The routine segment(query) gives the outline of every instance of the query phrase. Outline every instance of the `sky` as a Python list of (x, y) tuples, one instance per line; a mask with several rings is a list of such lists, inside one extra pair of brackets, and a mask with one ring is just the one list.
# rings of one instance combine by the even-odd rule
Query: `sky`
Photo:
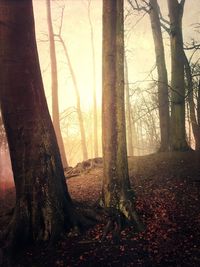
[[(88, 0), (59, 0), (57, 1), (52, 1), (52, 15), (54, 27), (54, 33), (57, 34), (60, 23), (61, 6), (65, 5), (62, 35), (65, 41), (76, 77), (81, 97), (82, 110), (88, 111), (91, 107), (92, 103), (92, 60), (91, 39), (87, 8), (88, 4)], [(129, 32), (129, 37), (126, 41), (126, 48), (128, 61), (129, 75), (129, 80), (131, 84), (135, 84), (135, 82), (144, 80), (144, 79), (155, 64), (154, 48), (149, 18), (146, 14), (141, 20), (141, 14), (136, 13), (129, 19), (129, 23), (125, 25), (125, 30)], [(51, 84), (50, 71), (49, 46), (47, 32), (46, 9), (45, 0), (34, 0), (34, 11), (38, 49), (40, 57), (40, 61), (47, 99), (51, 106)], [(90, 8), (92, 24), (93, 26), (95, 46), (97, 101), (99, 108), (101, 104), (101, 72), (102, 64), (101, 60), (102, 50), (102, 0), (92, 0)], [(63, 111), (68, 107), (76, 105), (74, 90), (67, 64), (61, 45), (56, 41), (59, 82), (59, 88), (60, 110)], [(194, 23), (200, 23), (200, 0), (186, 0), (183, 21), (183, 32), (185, 41), (190, 42), (191, 38), (199, 39), (198, 34), (194, 30)], [(168, 36), (164, 34), (166, 46), (166, 57), (168, 68), (170, 70), (169, 40)], [(166, 0), (158, 0), (164, 16), (168, 18)], [(124, 5), (127, 7), (126, 0)]]

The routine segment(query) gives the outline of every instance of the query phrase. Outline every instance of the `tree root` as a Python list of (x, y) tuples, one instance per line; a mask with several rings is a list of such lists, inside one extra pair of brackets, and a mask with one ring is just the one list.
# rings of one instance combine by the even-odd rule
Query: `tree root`
[(106, 237), (110, 234), (111, 234), (113, 242), (115, 243), (119, 243), (122, 230), (127, 226), (133, 225), (135, 229), (136, 232), (139, 232), (144, 231), (145, 228), (143, 224), (139, 219), (138, 215), (133, 207), (133, 203), (130, 201), (125, 201), (127, 202), (123, 202), (120, 204), (118, 209), (111, 208), (107, 208), (108, 220), (108, 221), (104, 229), (104, 231), (102, 235), (101, 242), (105, 241)]
[(117, 213), (109, 215), (107, 224), (106, 225), (104, 229), (104, 231), (100, 241), (101, 242), (105, 241), (106, 237), (111, 233), (113, 242), (115, 243), (119, 243), (120, 239), (121, 232), (125, 223), (125, 219), (122, 213), (121, 213), (117, 211), (115, 212)]

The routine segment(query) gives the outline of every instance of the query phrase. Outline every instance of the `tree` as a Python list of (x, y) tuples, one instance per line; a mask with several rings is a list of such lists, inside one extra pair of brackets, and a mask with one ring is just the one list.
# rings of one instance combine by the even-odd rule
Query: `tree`
[(47, 19), (49, 35), (50, 52), (51, 66), (52, 94), (52, 111), (53, 123), (58, 143), (61, 155), (62, 163), (64, 167), (64, 168), (68, 167), (67, 159), (66, 157), (64, 145), (60, 127), (59, 113), (58, 96), (58, 88), (57, 67), (57, 63), (55, 46), (54, 37), (54, 36), (51, 13), (51, 0), (46, 0), (47, 15)]
[(0, 7), (1, 14), (0, 31), (1, 40), (0, 45), (0, 104), (10, 152), (16, 190), (16, 204), (13, 216), (9, 226), (7, 234), (8, 246), (17, 247), (31, 241), (46, 240), (53, 240), (57, 238), (62, 230), (71, 226), (75, 218), (72, 203), (67, 188), (55, 133), (53, 127), (47, 107), (40, 69), (35, 37), (33, 12), (32, 1), (28, 0), (17, 1), (13, 0), (8, 1), (0, 0)]
[(181, 0), (180, 3), (176, 0), (167, 0), (168, 5), (170, 22), (170, 34), (171, 56), (171, 147), (172, 151), (184, 151), (189, 149), (188, 145), (186, 141), (185, 120), (185, 96), (184, 73), (184, 53), (183, 48), (182, 25), (182, 20), (185, 0)]
[(168, 82), (167, 71), (165, 61), (165, 55), (162, 35), (160, 22), (159, 15), (159, 9), (158, 5), (157, 0), (149, 0), (150, 8), (149, 16), (150, 16), (151, 25), (154, 42), (155, 52), (156, 58), (156, 62), (158, 77), (158, 103), (160, 127), (161, 139), (160, 151), (168, 151), (169, 149), (169, 141), (170, 131), (169, 120), (170, 122), (169, 115), (169, 110), (168, 87)]
[(93, 120), (94, 126), (93, 124), (94, 147), (94, 156), (95, 158), (98, 157), (98, 143), (97, 118), (97, 111), (96, 94), (96, 70), (95, 65), (96, 63), (95, 58), (95, 54), (94, 37), (93, 28), (90, 11), (91, 0), (88, 0), (88, 16), (90, 28), (91, 41), (92, 51), (92, 61), (93, 67), (92, 71), (93, 83)]
[(133, 156), (134, 155), (133, 148), (133, 138), (132, 129), (131, 112), (130, 95), (129, 85), (128, 72), (128, 67), (126, 55), (125, 57), (125, 76), (125, 89), (126, 107), (126, 115), (127, 129), (128, 153), (129, 156)]
[(168, 151), (170, 146), (169, 142), (170, 130), (169, 104), (168, 91), (168, 79), (166, 66), (165, 59), (165, 54), (162, 33), (161, 28), (160, 15), (161, 15), (157, 0), (149, 0), (149, 3), (142, 1), (144, 5), (139, 5), (137, 0), (134, 5), (131, 0), (127, 0), (134, 10), (135, 9), (139, 11), (144, 11), (148, 13), (150, 18), (152, 32), (154, 44), (156, 59), (156, 64), (158, 76), (158, 81), (157, 79), (158, 87), (158, 108), (159, 112), (160, 132), (160, 139), (161, 139), (159, 151)]
[(59, 30), (59, 33), (54, 35), (58, 38), (58, 39), (63, 47), (64, 53), (66, 57), (69, 69), (74, 87), (76, 96), (77, 106), (77, 112), (80, 130), (81, 140), (81, 144), (83, 156), (83, 160), (87, 160), (88, 158), (88, 154), (86, 142), (85, 130), (84, 125), (83, 116), (81, 108), (81, 103), (79, 90), (77, 82), (76, 77), (71, 61), (68, 51), (67, 46), (64, 41), (62, 37), (62, 24), (63, 20), (64, 8), (62, 10), (61, 18), (61, 22)]
[(185, 71), (187, 83), (188, 95), (188, 101), (189, 107), (190, 121), (192, 128), (193, 133), (195, 141), (195, 150), (200, 150), (200, 126), (198, 123), (198, 119), (196, 116), (195, 108), (194, 93), (194, 89), (192, 73), (190, 63), (184, 51), (184, 57)]
[(103, 178), (102, 199), (104, 206), (118, 213), (122, 213), (127, 219), (135, 221), (138, 226), (140, 225), (134, 206), (134, 193), (131, 189), (129, 178), (126, 142), (125, 114), (124, 95), (124, 37), (123, 14), (123, 0), (104, 0), (103, 3), (103, 80), (103, 89), (102, 124), (103, 152)]

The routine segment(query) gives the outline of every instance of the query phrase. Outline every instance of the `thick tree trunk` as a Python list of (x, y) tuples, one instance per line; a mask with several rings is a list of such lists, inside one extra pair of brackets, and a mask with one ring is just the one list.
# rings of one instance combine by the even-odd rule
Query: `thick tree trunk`
[(186, 141), (185, 120), (185, 96), (184, 73), (184, 65), (183, 48), (182, 25), (182, 20), (184, 4), (183, 0), (180, 3), (176, 0), (167, 0), (168, 4), (170, 23), (170, 32), (171, 54), (171, 72), (172, 70), (171, 79), (171, 147), (172, 151), (184, 151), (190, 149)]
[(124, 94), (124, 44), (123, 11), (123, 0), (104, 0), (103, 3), (103, 79), (103, 96), (102, 119), (103, 154), (103, 166), (104, 170), (103, 177), (103, 186), (102, 190), (103, 202), (106, 207), (117, 211), (123, 213), (125, 217), (136, 222), (139, 227), (139, 221), (134, 206), (134, 194), (130, 186), (128, 167), (126, 141), (125, 111)]
[(161, 143), (159, 151), (168, 151), (169, 149), (170, 124), (169, 113), (169, 109), (168, 88), (168, 84), (167, 71), (165, 61), (165, 57), (163, 41), (160, 22), (158, 10), (158, 5), (157, 0), (150, 0), (149, 2), (151, 6), (150, 13), (149, 12), (152, 30), (155, 49), (156, 61), (158, 77), (158, 95), (159, 115), (160, 127)]
[(200, 125), (198, 125), (196, 116), (195, 111), (194, 95), (193, 90), (193, 83), (191, 71), (190, 65), (184, 51), (184, 53), (185, 71), (187, 80), (188, 92), (188, 97), (190, 120), (195, 141), (195, 150), (200, 150)]
[(70, 227), (73, 218), (72, 203), (66, 185), (60, 156), (55, 134), (48, 110), (43, 87), (35, 38), (32, 0), (17, 1), (13, 0), (12, 1), (0, 0), (0, 7), (1, 16), (0, 31), (1, 40), (0, 45), (0, 104), (9, 146), (16, 189), (16, 205), (13, 217), (10, 223), (8, 237), (9, 245), (19, 248), (19, 245), (24, 245), (27, 241), (47, 240), (57, 238), (61, 231), (66, 227)]
[(126, 115), (127, 129), (127, 133), (128, 141), (127, 139), (128, 147), (128, 154), (129, 156), (133, 156), (134, 155), (133, 148), (133, 140), (132, 129), (131, 112), (130, 98), (129, 93), (130, 95), (129, 88), (128, 70), (128, 66), (126, 56), (125, 57), (125, 86), (126, 104)]
[(66, 157), (64, 145), (60, 127), (59, 113), (58, 94), (58, 88), (57, 67), (57, 63), (55, 47), (54, 37), (52, 21), (51, 14), (51, 2), (50, 0), (46, 0), (47, 15), (47, 19), (49, 35), (50, 51), (51, 67), (51, 71), (52, 91), (52, 111), (53, 123), (58, 143), (60, 151), (62, 162), (64, 168), (68, 167), (67, 159)]

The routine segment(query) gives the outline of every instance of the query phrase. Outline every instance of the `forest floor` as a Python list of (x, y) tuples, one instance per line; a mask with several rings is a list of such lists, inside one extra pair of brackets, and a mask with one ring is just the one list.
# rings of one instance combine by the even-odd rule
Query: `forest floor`
[[(112, 235), (108, 235), (104, 241), (100, 242), (105, 227), (106, 221), (96, 225), (80, 235), (64, 235), (62, 239), (53, 247), (38, 246), (34, 247), (29, 247), (24, 251), (17, 255), (15, 267), (49, 267), (53, 266), (57, 267), (94, 266), (140, 266), (145, 267), (168, 266), (175, 266), (180, 267), (189, 266), (200, 267), (200, 154), (196, 152), (171, 153), (159, 153), (146, 156), (129, 158), (129, 165), (131, 181), (133, 187), (137, 195), (136, 208), (141, 219), (145, 225), (145, 230), (140, 233), (136, 233), (134, 227), (130, 226), (126, 228), (121, 232), (120, 240), (117, 244), (113, 242)], [(92, 205), (98, 200), (101, 191), (102, 177), (102, 166), (97, 167), (85, 170), (77, 176), (72, 177), (67, 181), (70, 193), (73, 199), (88, 205)], [(8, 224), (11, 215), (3, 215), (14, 206), (14, 189), (8, 189), (5, 193), (0, 192), (0, 230), (4, 228)]]

